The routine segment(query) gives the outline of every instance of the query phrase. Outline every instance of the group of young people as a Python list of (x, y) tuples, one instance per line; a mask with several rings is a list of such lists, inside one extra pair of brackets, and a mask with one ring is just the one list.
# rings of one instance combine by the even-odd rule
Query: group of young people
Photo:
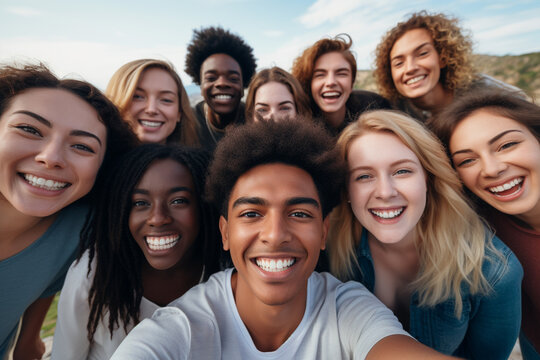
[(112, 77), (104, 94), (84, 81), (58, 79), (43, 65), (3, 66), (0, 70), (0, 184), (2, 212), (0, 250), (0, 358), (39, 359), (45, 351), (38, 332), (55, 293), (61, 290), (52, 359), (344, 358), (349, 359), (437, 358), (508, 359), (518, 335), (524, 359), (540, 359), (540, 292), (535, 285), (540, 276), (540, 263), (536, 258), (540, 241), (540, 109), (515, 88), (475, 72), (471, 62), (471, 40), (451, 17), (423, 12), (416, 13), (387, 32), (377, 48), (375, 76), (381, 94), (353, 89), (357, 66), (348, 34), (322, 39), (303, 51), (292, 65), (291, 73), (276, 66), (257, 72), (253, 50), (241, 37), (217, 26), (195, 30), (187, 53), (185, 70), (200, 87), (203, 100), (191, 108), (183, 83), (170, 62), (146, 58), (125, 64)]

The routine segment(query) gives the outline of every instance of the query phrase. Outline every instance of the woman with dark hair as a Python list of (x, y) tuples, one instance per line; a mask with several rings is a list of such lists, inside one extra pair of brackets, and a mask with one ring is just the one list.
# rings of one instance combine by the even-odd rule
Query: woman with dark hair
[(322, 117), (327, 128), (336, 135), (349, 123), (355, 120), (363, 111), (378, 109), (389, 109), (390, 105), (387, 100), (377, 94), (368, 91), (352, 90), (356, 76), (357, 66), (355, 58), (351, 50), (352, 40), (348, 34), (341, 34), (331, 39), (321, 39), (304, 51), (301, 56), (295, 59), (292, 70), (292, 74), (300, 83), (311, 101), (312, 112), (315, 117)]
[(109, 175), (114, 159), (134, 145), (137, 139), (121, 119), (117, 109), (98, 89), (86, 82), (68, 79), (59, 79), (43, 65), (5, 66), (0, 68), (0, 211), (2, 215), (0, 222), (0, 309), (0, 358), (4, 358), (15, 342), (19, 321), (20, 331), (14, 351), (14, 358), (41, 358), (45, 348), (39, 336), (41, 325), (55, 293), (61, 288), (66, 271), (75, 257), (81, 231), (87, 212), (86, 195)]
[(191, 146), (199, 145), (196, 120), (192, 111), (187, 93), (179, 76), (176, 72), (172, 64), (162, 60), (148, 59), (141, 59), (126, 63), (115, 72), (110, 80), (105, 93), (118, 107), (123, 118), (129, 123), (141, 142), (146, 143), (174, 143)]
[(472, 39), (459, 25), (458, 19), (441, 14), (422, 11), (413, 14), (405, 21), (399, 23), (385, 34), (376, 49), (374, 76), (378, 85), (380, 93), (394, 103), (400, 109), (419, 119), (426, 120), (435, 115), (452, 102), (455, 96), (472, 89), (489, 86), (510, 89), (520, 96), (524, 96), (522, 91), (486, 75), (475, 73), (472, 62)]
[(128, 154), (118, 163), (117, 170), (107, 184), (108, 192), (101, 194), (96, 207), (92, 211), (92, 221), (82, 234), (82, 243), (86, 249), (71, 266), (61, 293), (52, 356), (59, 359), (109, 359), (124, 337), (139, 321), (150, 316), (159, 307), (165, 306), (183, 294), (194, 285), (207, 280), (210, 275), (219, 270), (218, 218), (214, 208), (203, 199), (203, 192), (209, 155), (203, 150), (150, 144), (139, 147)]
[(185, 72), (192, 77), (194, 83), (200, 85), (202, 95), (204, 99), (195, 106), (194, 110), (199, 126), (199, 136), (202, 146), (207, 149), (213, 151), (217, 143), (223, 136), (226, 128), (232, 124), (241, 124), (245, 123), (244, 112), (244, 105), (241, 101), (244, 94), (244, 89), (249, 83), (256, 69), (256, 63), (253, 53), (253, 49), (240, 37), (220, 27), (208, 27), (194, 31), (193, 37), (187, 49), (185, 65)]
[(311, 119), (311, 111), (308, 98), (298, 81), (288, 72), (278, 67), (271, 68), (262, 70), (253, 77), (249, 87), (249, 91), (246, 98), (246, 116), (247, 122), (273, 119), (277, 120), (285, 118), (294, 118), (298, 115), (300, 118)]
[(495, 229), (497, 234), (513, 251), (523, 265), (524, 271), (522, 290), (522, 324), (520, 336), (520, 343), (524, 360), (540, 359), (540, 292), (538, 285), (540, 278), (540, 262), (538, 258), (540, 251), (540, 107), (516, 96), (512, 93), (484, 90), (459, 99), (452, 104), (431, 123), (431, 127), (446, 145), (451, 160), (463, 183), (476, 203), (479, 210)]

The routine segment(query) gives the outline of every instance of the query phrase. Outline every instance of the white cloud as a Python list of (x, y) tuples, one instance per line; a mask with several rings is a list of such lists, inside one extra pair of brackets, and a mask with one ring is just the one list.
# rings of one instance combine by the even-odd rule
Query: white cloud
[(281, 37), (284, 33), (283, 31), (277, 30), (266, 30), (268, 31), (263, 31), (263, 34), (267, 37), (272, 38), (276, 38)]
[(33, 17), (41, 15), (40, 11), (34, 8), (28, 7), (7, 7), (6, 10), (9, 13), (20, 16), (25, 17)]

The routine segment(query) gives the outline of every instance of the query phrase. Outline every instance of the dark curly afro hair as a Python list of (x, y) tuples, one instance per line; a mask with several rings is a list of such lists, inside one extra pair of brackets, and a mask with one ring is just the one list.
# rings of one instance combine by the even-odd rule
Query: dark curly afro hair
[(210, 166), (206, 186), (206, 194), (209, 201), (214, 203), (223, 216), (227, 217), (227, 212), (229, 197), (238, 178), (251, 169), (259, 165), (275, 163), (281, 163), (295, 166), (304, 170), (311, 175), (318, 192), (324, 218), (337, 205), (341, 198), (340, 194), (345, 182), (346, 173), (344, 161), (335, 147), (335, 140), (318, 124), (298, 119), (285, 119), (278, 122), (270, 121), (257, 122), (232, 128), (219, 143), (214, 154), (214, 159)]
[(221, 53), (229, 55), (237, 61), (241, 68), (244, 87), (247, 87), (256, 69), (256, 61), (253, 55), (253, 49), (240, 37), (220, 27), (209, 27), (198, 30), (194, 30), (193, 38), (187, 49), (187, 53), (185, 65), (185, 72), (190, 75), (196, 84), (200, 85), (200, 70), (203, 62), (210, 56), (214, 54)]

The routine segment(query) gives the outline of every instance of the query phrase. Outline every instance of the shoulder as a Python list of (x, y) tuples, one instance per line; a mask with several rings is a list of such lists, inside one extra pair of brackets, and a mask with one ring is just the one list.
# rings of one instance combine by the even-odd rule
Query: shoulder
[(497, 236), (493, 236), (492, 243), (494, 248), (486, 247), (486, 252), (482, 270), (486, 279), (491, 286), (504, 286), (504, 284), (516, 282), (521, 282), (523, 275), (523, 270), (521, 265), (517, 258), (507, 245), (505, 245)]

